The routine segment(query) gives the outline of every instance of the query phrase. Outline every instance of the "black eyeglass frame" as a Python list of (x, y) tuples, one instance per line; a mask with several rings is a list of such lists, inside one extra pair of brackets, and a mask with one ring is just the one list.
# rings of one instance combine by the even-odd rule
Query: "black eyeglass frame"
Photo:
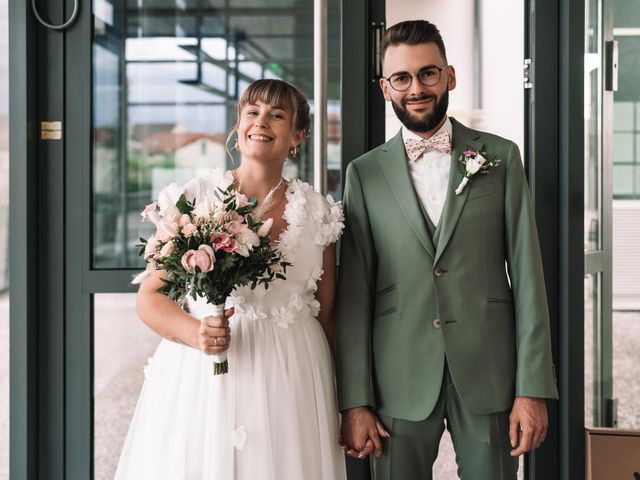
[[(453, 65), (448, 64), (443, 67), (439, 67), (435, 65), (426, 66), (420, 69), (416, 74), (412, 74), (408, 72), (397, 72), (392, 74), (388, 77), (380, 77), (388, 82), (392, 89), (399, 92), (403, 92), (409, 89), (413, 82), (414, 76), (423, 86), (430, 87), (436, 85), (441, 81), (442, 75), (443, 70)], [(422, 71), (436, 68), (439, 73), (437, 81), (431, 84), (427, 84), (420, 80), (419, 76)], [(405, 89), (399, 89), (393, 86), (391, 79), (393, 77), (400, 74), (409, 75), (410, 79), (409, 83)]]

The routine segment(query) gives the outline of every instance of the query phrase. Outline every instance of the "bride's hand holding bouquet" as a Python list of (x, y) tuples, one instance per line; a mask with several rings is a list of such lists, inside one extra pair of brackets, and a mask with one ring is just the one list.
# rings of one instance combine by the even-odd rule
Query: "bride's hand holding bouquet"
[[(179, 194), (177, 201), (162, 208), (155, 202), (147, 206), (142, 213), (143, 218), (154, 223), (157, 232), (148, 239), (141, 238), (140, 253), (148, 264), (146, 271), (133, 281), (139, 284), (152, 270), (164, 270), (163, 286), (157, 290), (180, 304), (190, 296), (194, 300), (203, 296), (213, 307), (210, 316), (204, 319), (200, 329), (199, 344), (204, 353), (224, 351), (228, 346), (207, 343), (206, 336), (228, 338), (228, 320), (223, 316), (225, 300), (236, 287), (250, 285), (252, 289), (261, 284), (268, 288), (270, 282), (278, 278), (284, 280), (288, 264), (278, 250), (271, 246), (270, 233), (273, 219), (262, 221), (254, 216), (258, 201), (254, 198), (249, 199), (230, 185), (225, 189), (220, 189), (214, 194), (189, 202), (183, 192)], [(228, 373), (227, 351), (214, 355), (214, 374)], [(172, 185), (174, 195), (179, 187)]]

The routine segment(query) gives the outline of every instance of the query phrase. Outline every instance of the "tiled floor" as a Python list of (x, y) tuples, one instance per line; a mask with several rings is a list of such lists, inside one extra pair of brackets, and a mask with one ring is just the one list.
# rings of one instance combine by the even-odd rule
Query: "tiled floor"
[[(142, 369), (153, 352), (159, 340), (135, 315), (133, 294), (108, 294), (96, 296), (95, 302), (95, 419), (95, 480), (112, 480), (123, 440), (136, 403), (143, 377)], [(619, 400), (619, 414), (620, 426), (626, 428), (640, 428), (640, 384), (637, 380), (640, 376), (640, 313), (616, 312), (614, 316), (614, 394)], [(8, 296), (3, 293), (0, 297), (0, 480), (8, 479), (8, 393), (9, 337), (8, 333), (9, 305)], [(449, 437), (446, 433), (441, 443), (439, 457), (434, 467), (434, 479), (449, 480), (457, 478), (453, 451)], [(587, 341), (587, 353), (591, 350)]]

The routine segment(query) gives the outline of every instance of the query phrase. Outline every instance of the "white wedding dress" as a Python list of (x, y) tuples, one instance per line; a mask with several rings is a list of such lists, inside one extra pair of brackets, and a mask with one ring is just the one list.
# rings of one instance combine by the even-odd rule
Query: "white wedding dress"
[[(315, 297), (316, 283), (322, 276), (323, 248), (338, 239), (343, 227), (341, 206), (315, 192), (308, 184), (295, 180), (288, 185), (284, 218), (289, 224), (281, 236), (278, 248), (293, 266), (287, 269), (286, 280), (273, 281), (267, 290), (260, 286), (253, 290), (247, 287), (236, 289), (226, 304), (236, 308), (230, 320), (231, 342), (228, 354), (229, 374), (213, 376), (211, 358), (192, 348), (163, 339), (145, 371), (145, 380), (121, 455), (115, 480), (346, 480), (344, 454), (338, 444), (339, 426), (331, 351), (317, 317), (320, 306)], [(216, 186), (226, 187), (232, 180), (228, 172), (215, 171), (180, 188), (174, 185), (161, 193), (159, 203), (170, 202), (183, 190), (189, 200), (208, 194)], [(199, 319), (210, 307), (203, 298), (189, 304), (191, 313)]]

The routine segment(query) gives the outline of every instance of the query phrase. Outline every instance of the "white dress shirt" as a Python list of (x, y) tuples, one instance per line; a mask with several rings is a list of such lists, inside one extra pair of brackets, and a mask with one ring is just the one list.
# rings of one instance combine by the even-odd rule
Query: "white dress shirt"
[[(451, 161), (451, 155), (429, 148), (415, 161), (409, 160), (409, 171), (418, 197), (424, 209), (435, 226), (437, 226), (441, 216), (445, 201), (448, 187)], [(423, 138), (403, 126), (402, 131), (403, 140), (406, 144), (408, 138), (419, 140)], [(434, 132), (434, 135), (443, 132), (448, 132), (452, 139), (452, 125), (448, 116), (444, 123), (438, 131)]]

